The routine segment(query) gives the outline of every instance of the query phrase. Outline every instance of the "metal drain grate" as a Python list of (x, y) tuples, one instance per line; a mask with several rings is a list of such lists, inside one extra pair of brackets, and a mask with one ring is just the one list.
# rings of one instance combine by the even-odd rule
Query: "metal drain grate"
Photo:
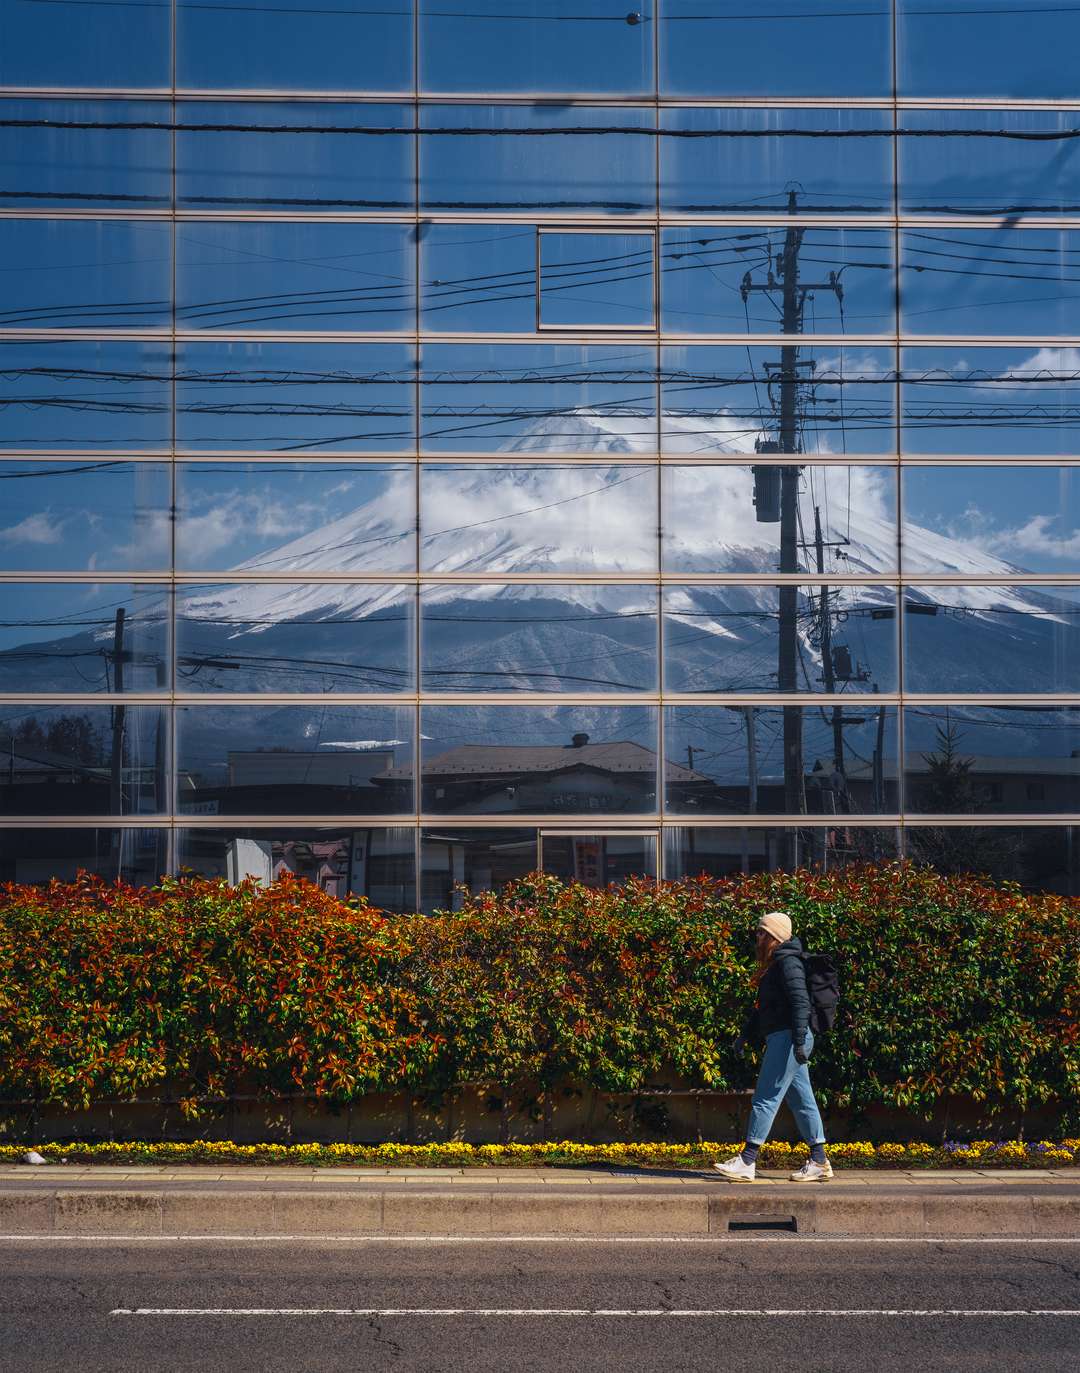
[(798, 1231), (797, 1218), (792, 1215), (746, 1215), (728, 1221), (728, 1232), (757, 1231), (784, 1231), (794, 1233)]

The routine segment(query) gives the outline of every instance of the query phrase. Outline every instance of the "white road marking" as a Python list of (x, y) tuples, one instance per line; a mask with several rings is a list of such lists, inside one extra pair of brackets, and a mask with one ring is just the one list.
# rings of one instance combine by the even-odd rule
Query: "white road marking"
[(1048, 1237), (963, 1236), (959, 1237), (913, 1236), (802, 1235), (793, 1232), (784, 1234), (731, 1234), (674, 1236), (442, 1235), (413, 1236), (328, 1234), (223, 1235), (207, 1234), (183, 1235), (126, 1235), (0, 1234), (0, 1244), (121, 1244), (130, 1245), (174, 1244), (265, 1244), (314, 1245), (319, 1244), (427, 1246), (497, 1244), (680, 1245), (728, 1244), (743, 1246), (759, 1244), (784, 1245), (929, 1245), (1080, 1246), (1080, 1236)]
[(283, 1317), (435, 1318), (660, 1318), (976, 1318), (1026, 1318), (1037, 1317), (1080, 1318), (1079, 1309), (765, 1309), (569, 1308), (119, 1308), (109, 1312), (110, 1316), (218, 1318)]

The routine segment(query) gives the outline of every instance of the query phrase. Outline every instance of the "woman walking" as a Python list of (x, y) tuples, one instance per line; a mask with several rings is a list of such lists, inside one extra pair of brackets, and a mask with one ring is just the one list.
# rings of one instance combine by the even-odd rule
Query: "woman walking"
[(761, 917), (757, 929), (757, 968), (753, 978), (758, 991), (756, 1007), (746, 1029), (765, 1041), (765, 1050), (752, 1103), (745, 1145), (740, 1154), (713, 1167), (731, 1182), (754, 1181), (757, 1157), (770, 1132), (781, 1103), (786, 1099), (803, 1138), (810, 1146), (810, 1160), (790, 1175), (793, 1182), (823, 1181), (832, 1177), (832, 1168), (826, 1156), (822, 1123), (807, 1067), (814, 1041), (809, 1025), (811, 1006), (800, 939), (793, 938), (791, 918), (784, 912), (771, 912)]

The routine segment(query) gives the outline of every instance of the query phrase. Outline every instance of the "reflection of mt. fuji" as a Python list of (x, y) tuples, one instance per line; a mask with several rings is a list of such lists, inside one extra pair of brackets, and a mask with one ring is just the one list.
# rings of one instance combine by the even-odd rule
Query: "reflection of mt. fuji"
[[(579, 414), (559, 418), (560, 446), (598, 455), (592, 466), (530, 466), (529, 454), (548, 451), (553, 437), (538, 430), (506, 449), (506, 464), (468, 465), (452, 458), (423, 470), (420, 565), (425, 572), (488, 575), (491, 583), (430, 585), (423, 590), (425, 690), (560, 690), (584, 693), (656, 688), (655, 594), (647, 587), (574, 584), (578, 572), (636, 574), (646, 583), (657, 563), (656, 467), (614, 466), (619, 454), (642, 450), (646, 420)], [(410, 587), (368, 584), (304, 584), (310, 573), (386, 577), (387, 583), (412, 563), (412, 470), (393, 473), (380, 496), (237, 565), (235, 571), (295, 576), (296, 582), (206, 585), (178, 589), (178, 688), (187, 691), (392, 691), (408, 688), (414, 649)], [(907, 596), (935, 613), (909, 617), (908, 689), (1046, 691), (1048, 666), (1073, 661), (1076, 629), (1071, 602), (1032, 587), (969, 588), (930, 585)], [(681, 421), (685, 464), (664, 471), (664, 562), (669, 574), (776, 572), (779, 525), (756, 522), (750, 466), (693, 466), (693, 452), (716, 453), (718, 420), (698, 437)], [(767, 691), (775, 687), (775, 593), (769, 587), (669, 586), (667, 642), (673, 691)], [(805, 546), (817, 507), (826, 526), (826, 575), (892, 572), (897, 559), (892, 476), (887, 467), (806, 467), (800, 500), (804, 567), (814, 567), (814, 548)], [(84, 691), (102, 682), (113, 631), (106, 618), (81, 631), (25, 643), (0, 653), (0, 690)], [(835, 606), (844, 616), (834, 631), (869, 674), (859, 689), (896, 687), (892, 593), (886, 588), (845, 588)], [(968, 543), (908, 526), (906, 567), (971, 576), (1016, 576), (1018, 569)], [(131, 613), (129, 636), (148, 662), (164, 651), (164, 601), (148, 595)], [(820, 691), (821, 662), (811, 615), (801, 625), (804, 674)], [(503, 576), (539, 572), (566, 579), (555, 584), (506, 586)], [(152, 676), (132, 670), (128, 685), (152, 690)]]

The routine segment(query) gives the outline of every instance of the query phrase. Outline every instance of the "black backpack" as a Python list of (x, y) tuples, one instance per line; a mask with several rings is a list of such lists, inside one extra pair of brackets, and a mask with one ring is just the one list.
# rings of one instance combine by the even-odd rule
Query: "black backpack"
[(831, 1029), (835, 1021), (839, 999), (839, 974), (832, 957), (827, 954), (803, 953), (803, 960), (809, 997), (811, 1002), (810, 1029), (816, 1035)]

